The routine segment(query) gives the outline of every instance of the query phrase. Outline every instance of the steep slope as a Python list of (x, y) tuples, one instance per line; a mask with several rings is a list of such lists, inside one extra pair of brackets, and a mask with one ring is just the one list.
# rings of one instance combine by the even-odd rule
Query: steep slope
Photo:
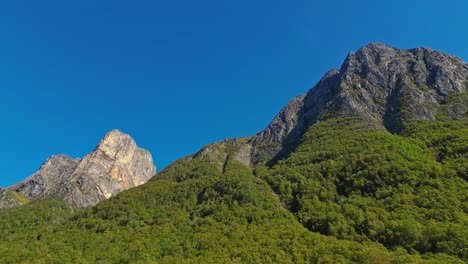
[(82, 159), (73, 159), (65, 155), (55, 155), (47, 160), (38, 171), (23, 181), (4, 190), (0, 197), (0, 208), (16, 206), (31, 201), (50, 198), (59, 198), (63, 199), (76, 208), (82, 208), (94, 205), (122, 191), (142, 184), (149, 180), (155, 173), (155, 167), (150, 153), (138, 147), (130, 136), (114, 129), (108, 133), (100, 142), (93, 151)]
[(468, 258), (468, 187), (467, 178), (468, 172), (467, 65), (455, 57), (428, 49), (400, 50), (380, 44), (370, 44), (347, 57), (341, 69), (329, 71), (313, 89), (289, 103), (265, 130), (250, 138), (229, 139), (206, 146), (197, 153), (176, 161), (143, 185), (121, 193), (92, 207), (71, 214), (61, 201), (47, 200), (35, 201), (25, 206), (0, 212), (0, 259), (7, 263), (30, 262), (63, 263), (126, 263), (130, 262), (187, 263), (465, 263)]
[[(354, 52), (350, 53), (345, 60), (340, 70), (331, 70), (308, 92), (292, 100), (288, 105), (284, 107), (267, 128), (258, 134), (248, 139), (247, 146), (241, 148), (243, 152), (250, 151), (249, 158), (244, 154), (240, 160), (245, 164), (256, 164), (268, 161), (291, 150), (309, 127), (317, 122), (338, 117), (362, 117), (362, 121), (376, 128), (385, 128), (391, 132), (401, 133), (404, 121), (415, 120), (435, 120), (438, 110), (447, 97), (468, 92), (468, 65), (457, 57), (427, 48), (419, 48), (408, 50), (403, 50), (391, 47), (378, 43), (372, 43)], [(467, 107), (449, 106), (450, 113), (449, 118), (456, 119), (465, 115)]]
[[(55, 201), (29, 204), (24, 207), (0, 213), (0, 223), (4, 223), (0, 231), (0, 259), (8, 263), (27, 262), (66, 263), (254, 263), (452, 263), (464, 263), (456, 258), (442, 254), (435, 254), (425, 258), (416, 254), (410, 255), (403, 250), (391, 251), (376, 243), (369, 242), (361, 243), (324, 236), (309, 231), (296, 221), (293, 215), (282, 207), (266, 182), (255, 176), (249, 168), (234, 160), (229, 160), (223, 173), (216, 164), (202, 160), (179, 160), (144, 185), (124, 192), (93, 207), (77, 213), (63, 221), (65, 208)], [(44, 225), (43, 218), (52, 223)]]
[[(376, 43), (372, 43), (349, 55), (340, 70), (329, 71), (316, 86), (307, 93), (292, 100), (275, 118), (265, 130), (250, 138), (231, 139), (209, 145), (194, 155), (187, 157), (185, 161), (206, 160), (224, 170), (230, 160), (236, 160), (244, 165), (254, 167), (257, 176), (266, 180), (278, 195), (281, 203), (309, 230), (345, 239), (360, 241), (377, 241), (390, 248), (401, 247), (423, 253), (443, 252), (466, 259), (468, 220), (466, 213), (466, 198), (468, 167), (468, 124), (466, 115), (468, 108), (468, 65), (458, 58), (426, 48), (400, 50)], [(191, 172), (185, 171), (173, 180), (186, 180)], [(265, 163), (273, 168), (261, 166)]]
[(324, 121), (310, 127), (297, 147), (288, 158), (278, 162), (271, 168), (256, 167), (256, 175), (268, 182), (286, 208), (294, 214), (299, 222), (311, 231), (343, 239), (358, 241), (375, 241), (381, 243), (390, 249), (402, 248), (422, 254), (443, 253), (457, 256), (465, 260), (468, 256), (468, 219), (466, 201), (468, 186), (466, 181), (468, 164), (468, 119), (436, 121), (413, 121), (404, 125), (408, 127), (402, 136), (393, 134), (383, 129), (371, 129), (354, 118), (338, 118)]

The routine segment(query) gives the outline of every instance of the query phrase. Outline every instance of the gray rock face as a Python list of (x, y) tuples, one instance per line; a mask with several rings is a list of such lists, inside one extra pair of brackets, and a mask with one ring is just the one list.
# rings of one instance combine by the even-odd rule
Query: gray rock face
[[(244, 150), (251, 149), (250, 161), (247, 161), (244, 152), (240, 161), (247, 165), (268, 161), (279, 155), (285, 150), (297, 143), (307, 129), (316, 122), (337, 117), (361, 117), (372, 127), (386, 129), (394, 133), (401, 132), (404, 121), (413, 120), (434, 120), (441, 106), (449, 95), (455, 96), (468, 91), (468, 65), (457, 57), (426, 48), (419, 48), (408, 50), (403, 50), (391, 47), (378, 43), (372, 43), (354, 52), (350, 53), (339, 70), (331, 70), (319, 81), (317, 85), (305, 94), (297, 97), (284, 107), (265, 130), (250, 138)], [(451, 118), (460, 118), (466, 115), (467, 107), (463, 102), (449, 105), (446, 111)]]
[(6, 208), (10, 208), (22, 205), (28, 201), (27, 199), (21, 196), (22, 195), (11, 191), (7, 189), (1, 189), (0, 187), (0, 209)]
[(375, 123), (383, 125), (391, 132), (401, 132), (403, 122), (409, 120), (434, 120), (440, 105), (449, 94), (459, 94), (467, 91), (468, 67), (461, 59), (444, 53), (425, 48), (420, 48), (408, 50), (400, 50), (377, 43), (373, 43), (348, 56), (340, 71), (341, 79), (341, 95), (343, 102), (336, 109), (339, 115), (344, 115), (351, 111), (357, 115), (366, 117)]
[(13, 198), (15, 197), (8, 198), (9, 194), (6, 189), (1, 189), (0, 187), (0, 208), (9, 208), (17, 206), (21, 204), (18, 199)]
[(56, 155), (51, 157), (42, 165), (38, 171), (26, 179), (24, 181), (14, 185), (8, 189), (21, 193), (30, 199), (36, 199), (45, 198), (53, 192), (57, 190), (64, 181), (68, 180), (79, 162), (79, 159), (74, 159), (66, 155)]
[[(457, 57), (426, 48), (420, 48), (408, 50), (401, 50), (378, 43), (372, 43), (348, 55), (339, 71), (335, 70), (330, 71), (322, 78), (318, 84), (307, 93), (294, 99), (281, 111), (267, 128), (252, 138), (250, 142), (254, 148), (252, 159), (254, 164), (261, 160), (258, 154), (273, 157), (279, 153), (284, 147), (293, 142), (297, 142), (309, 126), (321, 120), (336, 117), (356, 116), (364, 118), (372, 126), (385, 128), (392, 132), (401, 132), (403, 121), (412, 120), (435, 120), (437, 111), (448, 95), (454, 95), (468, 92), (468, 65)], [(453, 118), (459, 118), (465, 115), (467, 109), (457, 105), (449, 108)]]
[(94, 205), (104, 199), (107, 199), (116, 194), (124, 190), (146, 183), (156, 172), (156, 168), (153, 163), (151, 154), (147, 151), (138, 147), (132, 138), (128, 135), (114, 129), (104, 137), (93, 152), (84, 157), (78, 164), (68, 182), (67, 187), (70, 191), (71, 195), (65, 198), (71, 203), (78, 207), (85, 207)]
[(340, 88), (340, 73), (336, 70), (331, 70), (322, 78), (316, 86), (307, 93), (297, 97), (287, 104), (274, 119), (267, 128), (252, 138), (249, 143), (253, 146), (252, 161), (251, 163), (255, 164), (271, 158), (275, 156), (284, 148), (295, 143), (300, 138), (310, 125), (318, 121), (325, 108), (327, 108), (339, 92)]
[[(16, 194), (11, 197), (24, 197), (28, 200), (35, 200), (49, 198), (57, 198), (66, 199), (73, 207), (81, 208), (92, 206), (122, 191), (145, 183), (155, 174), (156, 168), (153, 163), (151, 154), (147, 151), (139, 148), (130, 136), (114, 129), (106, 135), (92, 152), (82, 159), (73, 159), (65, 155), (59, 155), (53, 156), (46, 161), (37, 172), (25, 180), (6, 189), (3, 196), (0, 192), (0, 201), (9, 193)], [(22, 202), (0, 203), (0, 208), (16, 206)]]
[(10, 192), (6, 189), (4, 189), (0, 187), (0, 208), (9, 208), (17, 206), (22, 204), (18, 198), (13, 195), (15, 194)]

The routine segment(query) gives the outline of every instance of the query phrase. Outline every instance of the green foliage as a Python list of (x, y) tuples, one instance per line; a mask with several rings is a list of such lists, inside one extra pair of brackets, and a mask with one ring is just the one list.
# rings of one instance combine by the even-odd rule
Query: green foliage
[(467, 173), (468, 133), (465, 120), (425, 121), (409, 123), (402, 136), (391, 134), (384, 130), (371, 129), (357, 119), (336, 119), (319, 123), (308, 130), (298, 148), (288, 158), (277, 163), (273, 168), (257, 170), (255, 174), (268, 182), (284, 204), (308, 230), (339, 238), (363, 242), (368, 241), (379, 242), (391, 249), (403, 248), (409, 252), (430, 253), (442, 253), (457, 256), (465, 260), (468, 256), (468, 238), (467, 195), (468, 186), (466, 180)]
[(7, 192), (7, 194), (11, 194), (14, 198), (14, 199), (18, 200), (21, 204), (27, 204), (29, 201), (25, 196), (18, 192)]
[(403, 134), (403, 136), (417, 139), (422, 146), (431, 150), (435, 159), (443, 165), (443, 166), (455, 171), (456, 175), (468, 181), (468, 117), (460, 120), (449, 120), (426, 122), (428, 121), (416, 121), (406, 124), (407, 127)]
[(33, 202), (18, 208), (0, 211), (0, 263), (282, 263), (463, 263), (468, 258), (467, 144), (467, 124), (465, 119), (458, 120), (422, 121), (407, 123), (402, 135), (393, 135), (383, 130), (371, 129), (358, 119), (334, 119), (313, 125), (290, 156), (273, 166), (246, 167), (231, 156), (233, 150), (223, 145), (213, 145), (207, 154), (209, 158), (185, 158), (174, 163), (146, 184), (120, 194), (91, 208), (75, 212), (71, 212), (64, 201), (47, 201)]
[[(220, 174), (214, 164), (202, 161), (194, 161), (189, 165), (183, 160), (174, 164), (147, 184), (123, 193), (94, 207), (72, 214), (68, 218), (57, 223), (58, 218), (46, 221), (53, 210), (55, 202), (30, 205), (1, 213), (2, 230), (9, 230), (0, 237), (1, 261), (10, 263), (27, 262), (60, 263), (133, 263), (153, 261), (164, 263), (335, 263), (343, 262), (370, 263), (399, 263), (402, 258), (417, 263), (425, 261), (418, 255), (410, 255), (401, 252), (393, 253), (376, 243), (360, 243), (336, 239), (310, 232), (297, 222), (290, 212), (281, 207), (267, 183), (253, 175), (250, 169), (233, 160), (227, 162), (224, 173)], [(34, 220), (8, 228), (4, 225), (14, 219), (27, 219), (35, 215)], [(191, 166), (191, 177), (182, 181), (174, 173), (184, 171), (186, 166)], [(436, 255), (446, 261), (454, 260), (447, 256)], [(29, 229), (30, 223), (43, 223)], [(207, 176), (206, 172), (214, 172), (213, 176)], [(33, 211), (43, 212), (34, 215)]]

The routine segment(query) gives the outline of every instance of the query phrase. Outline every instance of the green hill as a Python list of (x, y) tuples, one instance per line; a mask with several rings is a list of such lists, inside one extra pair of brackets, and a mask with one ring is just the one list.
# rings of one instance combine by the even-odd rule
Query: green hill
[(55, 263), (73, 262), (82, 263), (117, 263), (153, 261), (171, 263), (237, 263), (401, 263), (414, 262), (453, 263), (466, 261), (468, 244), (466, 184), (466, 158), (468, 145), (467, 120), (411, 122), (401, 137), (382, 130), (370, 129), (355, 119), (333, 119), (313, 126), (308, 130), (297, 149), (288, 157), (271, 168), (261, 165), (251, 169), (232, 159), (223, 168), (210, 161), (191, 159), (180, 160), (156, 176), (147, 184), (125, 192), (92, 208), (72, 213), (64, 203), (56, 201), (34, 202), (19, 208), (6, 210), (0, 214), (1, 231), (0, 244), (1, 261), (8, 263), (32, 262)]
[[(466, 263), (468, 259), (468, 149), (467, 87), (461, 80), (468, 79), (468, 66), (454, 57), (426, 49), (403, 51), (379, 44), (371, 44), (356, 53), (351, 53), (340, 71), (331, 71), (308, 93), (293, 100), (273, 121), (268, 128), (253, 137), (227, 140), (206, 146), (197, 153), (175, 162), (141, 186), (125, 191), (92, 207), (77, 209), (64, 201), (55, 199), (32, 200), (20, 207), (0, 210), (0, 263), (376, 263)], [(421, 56), (425, 58), (425, 71), (420, 68)]]

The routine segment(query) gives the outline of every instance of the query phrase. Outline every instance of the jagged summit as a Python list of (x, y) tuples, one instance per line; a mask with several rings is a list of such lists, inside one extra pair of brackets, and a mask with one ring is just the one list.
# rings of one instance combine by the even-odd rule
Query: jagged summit
[[(228, 158), (233, 158), (246, 165), (253, 165), (274, 160), (295, 146), (310, 126), (327, 119), (345, 117), (355, 117), (375, 129), (385, 129), (393, 133), (401, 132), (406, 122), (412, 120), (435, 120), (439, 111), (443, 108), (449, 118), (456, 119), (466, 116), (468, 102), (465, 96), (460, 103), (446, 105), (447, 99), (468, 92), (468, 65), (460, 58), (427, 48), (419, 48), (404, 50), (377, 43), (370, 43), (347, 56), (339, 70), (329, 70), (312, 89), (289, 102), (263, 131), (249, 138), (229, 140), (205, 147), (198, 153), (188, 158), (211, 158), (222, 166)], [(130, 136), (118, 130), (111, 130), (99, 143), (93, 151), (82, 159), (74, 159), (63, 155), (53, 156), (34, 174), (26, 180), (0, 192), (0, 197), (4, 197), (1, 193), (13, 192), (17, 199), (13, 201), (54, 197), (61, 197), (78, 207), (87, 207), (112, 196), (121, 191), (144, 183), (152, 177), (156, 170), (149, 152), (139, 148)], [(0, 201), (0, 208), (5, 207), (3, 198)]]
[(372, 42), (360, 48), (356, 51), (352, 51), (348, 54), (343, 63), (342, 66), (345, 66), (350, 59), (357, 55), (357, 56), (368, 55), (372, 55), (377, 57), (381, 56), (385, 54), (393, 53), (397, 53), (402, 50), (387, 45), (382, 43), (376, 42)]
[(56, 154), (46, 159), (46, 161), (41, 165), (40, 169), (52, 166), (54, 166), (63, 162), (74, 161), (78, 162), (82, 159), (78, 158), (73, 158), (65, 154)]
[(131, 160), (132, 156), (137, 149), (136, 143), (131, 136), (120, 131), (115, 129), (106, 134), (101, 140), (90, 155), (86, 156), (101, 156), (106, 159), (117, 160), (124, 162)]
[(135, 143), (134, 142), (130, 135), (124, 133), (117, 129), (116, 129), (109, 131), (101, 140), (96, 147), (96, 148), (100, 148), (113, 147), (118, 146), (120, 142), (126, 142), (124, 141), (131, 142)]
[[(358, 117), (372, 127), (387, 130), (393, 133), (398, 133), (402, 130), (404, 122), (411, 120), (435, 120), (437, 114), (448, 95), (455, 95), (464, 93), (468, 91), (468, 65), (460, 58), (427, 48), (418, 48), (407, 50), (398, 49), (381, 43), (371, 43), (356, 51), (349, 53), (339, 70), (329, 70), (316, 85), (306, 93), (295, 98), (287, 104), (265, 129), (256, 135), (248, 139), (248, 143), (238, 151), (243, 158), (238, 160), (245, 164), (254, 164), (270, 160), (279, 155), (286, 149), (296, 144), (309, 127), (319, 121), (341, 117)], [(459, 104), (454, 106), (448, 106), (449, 118), (460, 118), (466, 114), (468, 102), (464, 106)], [(244, 158), (250, 155), (250, 159)]]
[(122, 133), (118, 130), (112, 130), (104, 136), (94, 150), (82, 159), (75, 159), (63, 154), (52, 156), (45, 161), (38, 171), (23, 181), (0, 192), (0, 208), (16, 206), (31, 200), (50, 198), (63, 198), (75, 207), (81, 208), (91, 206), (122, 191), (142, 184), (149, 180), (156, 172), (156, 168), (153, 163), (151, 154), (147, 151), (138, 147), (130, 135)]

